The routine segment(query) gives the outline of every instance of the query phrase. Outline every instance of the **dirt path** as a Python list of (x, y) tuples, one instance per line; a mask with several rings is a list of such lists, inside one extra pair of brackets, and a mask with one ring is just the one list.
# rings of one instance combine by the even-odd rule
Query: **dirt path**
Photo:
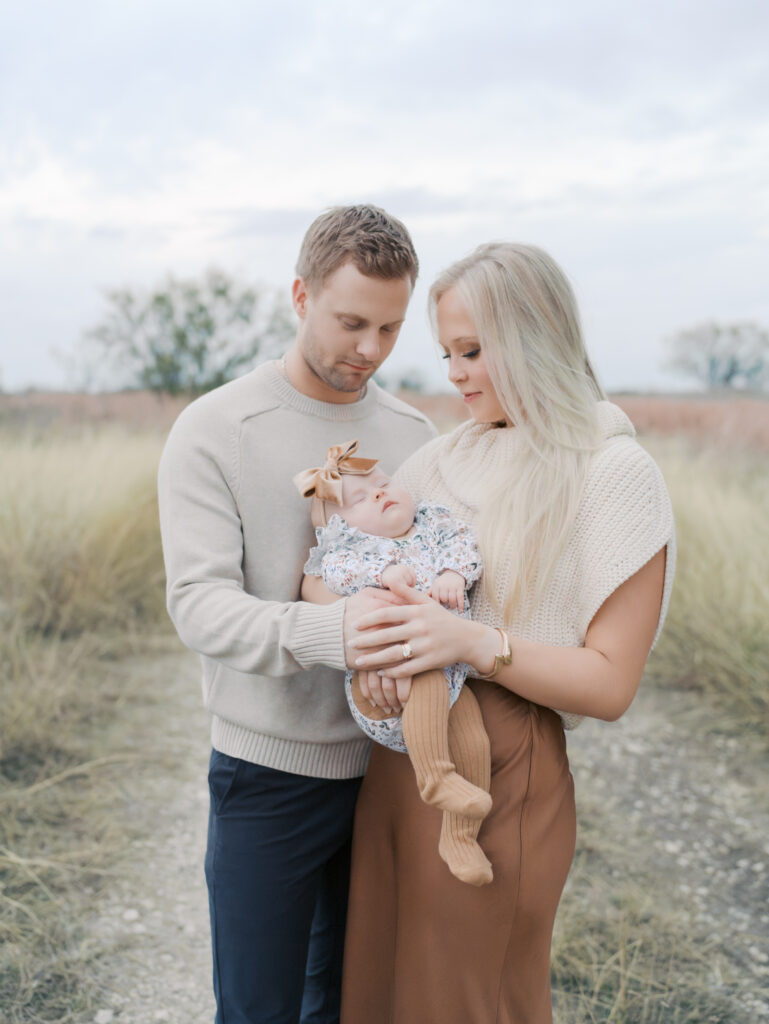
[[(151, 708), (132, 726), (130, 740), (141, 744), (158, 768), (144, 771), (139, 785), (144, 836), (133, 843), (124, 875), (100, 902), (92, 926), (92, 940), (109, 950), (102, 961), (102, 1005), (89, 1020), (99, 1024), (155, 1024), (160, 1021), (175, 1024), (210, 1024), (214, 1018), (209, 941), (207, 895), (203, 872), (208, 804), (206, 776), (209, 748), (207, 717), (201, 705), (198, 663), (193, 656), (162, 658), (151, 670), (167, 695), (170, 714), (157, 714), (164, 707)], [(136, 794), (136, 785), (131, 785), (132, 799)]]
[[(760, 751), (736, 738), (694, 735), (689, 710), (696, 702), (691, 696), (643, 690), (630, 712), (617, 724), (587, 722), (568, 738), (579, 803), (597, 830), (609, 829), (618, 836), (617, 873), (622, 872), (622, 846), (633, 850), (637, 863), (664, 881), (664, 887), (690, 915), (692, 926), (713, 935), (728, 962), (731, 988), (751, 1020), (769, 1020), (769, 799), (766, 784), (767, 761)], [(101, 1024), (148, 1024), (159, 1021), (188, 1024), (213, 1021), (206, 893), (202, 870), (207, 809), (207, 723), (200, 706), (197, 666), (194, 658), (183, 656), (161, 660), (162, 684), (173, 712), (166, 740), (173, 759), (174, 771), (161, 770), (141, 781), (141, 801), (153, 826), (132, 848), (125, 874), (98, 904), (90, 939), (109, 952), (102, 959), (102, 1005), (89, 1020)], [(150, 756), (160, 753), (160, 714), (150, 710), (136, 740), (148, 746)]]
[(576, 787), (578, 808), (598, 835), (606, 837), (612, 863), (611, 874), (622, 880), (624, 864), (637, 874), (655, 905), (682, 917), (689, 938), (702, 937), (701, 952), (709, 967), (708, 985), (713, 994), (733, 1001), (736, 1015), (713, 1020), (769, 1021), (769, 789), (767, 782), (769, 759), (758, 743), (732, 736), (707, 734), (701, 696), (642, 688), (629, 712), (616, 724), (587, 720), (569, 737), (569, 754)]

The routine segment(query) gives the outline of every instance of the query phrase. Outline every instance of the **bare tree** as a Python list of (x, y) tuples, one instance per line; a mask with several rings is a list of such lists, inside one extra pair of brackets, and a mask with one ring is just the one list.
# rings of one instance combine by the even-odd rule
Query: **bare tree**
[(173, 394), (197, 395), (228, 381), (259, 360), (273, 357), (285, 350), (293, 334), (292, 315), (288, 302), (265, 290), (240, 284), (220, 270), (209, 269), (200, 280), (184, 280), (169, 276), (165, 282), (145, 295), (126, 288), (106, 292), (108, 311), (104, 319), (84, 334), (86, 369), (103, 378), (106, 372), (113, 383)]
[(765, 390), (769, 389), (769, 331), (756, 323), (747, 321), (724, 324), (711, 321), (683, 330), (668, 340), (670, 351), (666, 366), (704, 384), (710, 390), (722, 389)]

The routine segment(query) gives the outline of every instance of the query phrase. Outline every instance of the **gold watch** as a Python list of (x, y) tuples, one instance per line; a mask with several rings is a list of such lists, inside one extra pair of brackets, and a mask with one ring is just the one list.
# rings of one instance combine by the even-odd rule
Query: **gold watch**
[(503, 644), (503, 648), (501, 653), (496, 655), (492, 670), (486, 674), (476, 673), (474, 678), (483, 679), (492, 679), (500, 670), (504, 666), (512, 663), (512, 653), (508, 634), (498, 627), (495, 628), (502, 638)]

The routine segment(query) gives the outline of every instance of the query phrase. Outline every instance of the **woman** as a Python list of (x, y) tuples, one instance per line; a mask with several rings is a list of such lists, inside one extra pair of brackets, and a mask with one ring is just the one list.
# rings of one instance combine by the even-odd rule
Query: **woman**
[[(560, 269), (546, 253), (529, 246), (491, 243), (444, 271), (430, 290), (430, 310), (452, 381), (466, 401), (473, 419), (422, 448), (403, 465), (396, 478), (419, 500), (438, 501), (476, 528), (486, 569), (472, 596), (473, 620), (461, 620), (409, 587), (393, 587), (406, 603), (366, 615), (358, 623), (359, 669), (387, 669), (385, 678), (362, 672), (377, 705), (401, 708), (413, 674), (463, 660), (482, 678), (471, 681), (492, 744), (491, 810), (479, 837), (493, 867), (494, 882), (479, 889), (461, 885), (435, 856), (442, 816), (419, 800), (408, 759), (375, 744), (357, 808), (342, 1024), (545, 1024), (551, 1020), (550, 945), (554, 916), (573, 856), (575, 837), (574, 797), (563, 729), (585, 715), (614, 721), (630, 706), (668, 605), (675, 560), (674, 527), (668, 495), (656, 464), (635, 441), (633, 427), (620, 409), (606, 401), (584, 350), (573, 292)], [(450, 749), (459, 771), (471, 778), (460, 743)], [(478, 825), (465, 819), (458, 827), (471, 843)]]

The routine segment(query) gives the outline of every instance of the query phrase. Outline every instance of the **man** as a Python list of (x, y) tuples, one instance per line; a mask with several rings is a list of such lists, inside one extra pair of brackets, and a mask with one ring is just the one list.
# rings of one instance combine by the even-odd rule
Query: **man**
[(169, 436), (159, 470), (160, 515), (168, 584), (168, 609), (183, 641), (202, 656), (204, 702), (212, 714), (211, 803), (206, 860), (218, 1024), (330, 1024), (337, 1021), (349, 866), (349, 845), (355, 800), (368, 755), (368, 742), (347, 712), (343, 683), (343, 616), (356, 617), (372, 603), (363, 593), (325, 606), (298, 602), (302, 568), (314, 539), (308, 507), (291, 480), (298, 471), (321, 462), (329, 446), (357, 438), (361, 454), (378, 458), (388, 473), (435, 432), (423, 415), (382, 391), (370, 378), (395, 345), (418, 271), (417, 257), (405, 226), (374, 206), (332, 208), (313, 222), (302, 244), (291, 298), (299, 320), (295, 341), (283, 361), (269, 363), (195, 401), (180, 415)]

